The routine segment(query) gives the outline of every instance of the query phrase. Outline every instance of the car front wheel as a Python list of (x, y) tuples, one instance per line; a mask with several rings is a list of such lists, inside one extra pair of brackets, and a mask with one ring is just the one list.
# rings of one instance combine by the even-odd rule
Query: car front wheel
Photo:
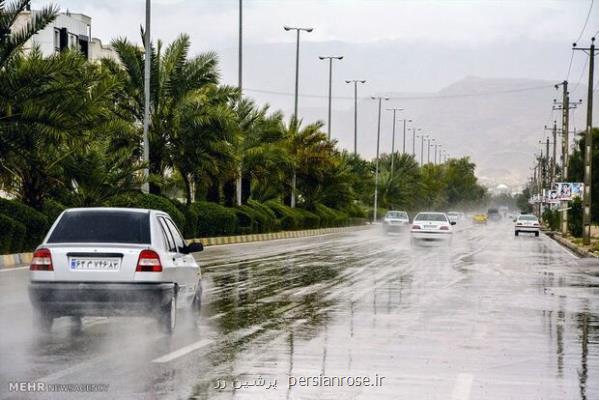
[(38, 329), (45, 333), (50, 332), (53, 324), (54, 317), (51, 315), (43, 311), (39, 311), (34, 314), (34, 326)]

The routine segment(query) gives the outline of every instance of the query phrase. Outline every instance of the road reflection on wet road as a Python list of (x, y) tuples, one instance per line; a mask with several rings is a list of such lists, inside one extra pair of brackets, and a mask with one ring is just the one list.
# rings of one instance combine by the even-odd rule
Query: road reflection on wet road
[[(486, 226), (459, 226), (451, 246), (411, 246), (406, 235), (385, 236), (377, 229), (312, 238), (209, 248), (202, 256), (205, 294), (199, 316), (188, 309), (179, 309), (179, 324), (173, 337), (162, 336), (151, 319), (85, 319), (81, 333), (74, 330), (68, 319), (58, 321), (51, 335), (43, 337), (31, 329), (31, 311), (26, 296), (27, 272), (22, 270), (0, 274), (0, 398), (99, 398), (146, 399), (281, 398), (498, 399), (599, 399), (599, 261), (577, 259), (546, 237), (514, 237), (510, 223), (490, 223)], [(109, 383), (109, 393), (82, 394), (8, 392), (8, 382), (34, 381), (55, 383)]]

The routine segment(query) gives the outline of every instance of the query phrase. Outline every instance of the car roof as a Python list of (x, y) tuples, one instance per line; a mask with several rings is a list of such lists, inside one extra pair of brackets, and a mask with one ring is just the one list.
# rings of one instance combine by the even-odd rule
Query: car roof
[(133, 208), (119, 207), (81, 207), (79, 208), (70, 208), (65, 210), (65, 212), (86, 212), (90, 211), (101, 212), (116, 211), (136, 213), (145, 213), (168, 214), (163, 211), (152, 209)]

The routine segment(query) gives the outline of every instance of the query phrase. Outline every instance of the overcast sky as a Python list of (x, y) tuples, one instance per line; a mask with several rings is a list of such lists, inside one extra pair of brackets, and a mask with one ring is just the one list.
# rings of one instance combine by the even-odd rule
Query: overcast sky
[[(302, 41), (360, 43), (368, 43), (374, 46), (392, 41), (424, 46), (435, 52), (433, 45), (447, 49), (470, 49), (514, 43), (530, 44), (530, 51), (535, 52), (535, 43), (561, 43), (554, 51), (569, 54), (569, 44), (578, 37), (587, 14), (591, 0), (564, 0), (558, 1), (536, 0), (474, 0), (468, 1), (446, 0), (429, 1), (421, 0), (244, 0), (244, 39), (248, 47), (268, 43), (293, 43), (294, 34), (282, 31), (282, 25), (315, 27), (312, 33), (303, 35)], [(197, 52), (212, 49), (223, 52), (237, 46), (237, 0), (153, 0), (152, 37), (170, 41), (181, 32), (187, 32), (192, 38), (193, 51)], [(144, 21), (145, 0), (54, 0), (62, 9), (85, 13), (93, 18), (94, 35), (106, 41), (123, 35), (139, 42), (139, 27)], [(588, 40), (591, 34), (599, 30), (599, 4), (595, 4), (584, 39)], [(555, 79), (548, 71), (540, 71), (540, 78)], [(567, 59), (553, 69), (567, 70)], [(34, 0), (34, 6), (46, 5), (46, 0)], [(485, 75), (483, 70), (461, 75)], [(537, 57), (551, 59), (551, 55), (539, 53)], [(439, 89), (431, 87), (422, 82), (424, 90)], [(574, 69), (584, 57), (575, 58)], [(455, 76), (456, 81), (464, 76)]]
[[(373, 94), (390, 93), (398, 97), (443, 90), (478, 90), (471, 77), (493, 79), (482, 83), (480, 90), (548, 86), (568, 78), (575, 90), (572, 97), (581, 99), (585, 94), (586, 73), (584, 53), (576, 51), (568, 77), (567, 72), (572, 52), (571, 45), (580, 35), (591, 6), (591, 0), (467, 0), (244, 0), (244, 93), (290, 115), (293, 108), (293, 83), (295, 63), (295, 34), (282, 29), (282, 25), (314, 27), (314, 32), (302, 34), (299, 115), (309, 120), (326, 119), (326, 98), (328, 87), (328, 65), (318, 59), (318, 55), (344, 55), (345, 59), (335, 64), (333, 89), (335, 97), (332, 130), (342, 147), (350, 148), (353, 141), (353, 89), (344, 83), (344, 79), (368, 79), (367, 84), (360, 88), (360, 97), (365, 98)], [(159, 38), (168, 43), (183, 31), (191, 36), (193, 54), (209, 50), (218, 51), (223, 83), (237, 85), (238, 0), (152, 0), (152, 40)], [(471, 156), (482, 165), (497, 162), (481, 159), (487, 152), (483, 143), (491, 143), (493, 135), (502, 138), (501, 125), (493, 127), (491, 120), (503, 121), (507, 115), (480, 112), (473, 114), (468, 107), (491, 105), (482, 98), (469, 106), (453, 108), (446, 104), (399, 101), (388, 105), (405, 107), (407, 117), (416, 117), (423, 130), (431, 129), (447, 143), (458, 133), (475, 126), (482, 147), (466, 152), (461, 145), (459, 151)], [(140, 25), (144, 23), (145, 0), (52, 0), (63, 9), (92, 16), (93, 35), (107, 42), (117, 37), (125, 37), (140, 44)], [(550, 112), (555, 91), (551, 88), (543, 97), (534, 92), (523, 92), (520, 100), (524, 106), (521, 115), (509, 118), (525, 120), (519, 132), (533, 144), (544, 137), (543, 125), (555, 117)], [(376, 147), (372, 130), (376, 125), (376, 102), (361, 100), (359, 130), (365, 131), (361, 153), (372, 158)], [(588, 45), (592, 35), (599, 31), (599, 0), (596, 0), (579, 45)], [(383, 147), (388, 147), (391, 122), (386, 116), (383, 122)], [(450, 120), (462, 120), (462, 125), (449, 129), (445, 123)], [(49, 3), (44, 0), (33, 0), (34, 8)], [(442, 116), (443, 109), (451, 109), (453, 114)], [(530, 107), (537, 109), (533, 115), (526, 115)], [(538, 114), (548, 115), (541, 122)], [(526, 169), (518, 166), (516, 174)]]

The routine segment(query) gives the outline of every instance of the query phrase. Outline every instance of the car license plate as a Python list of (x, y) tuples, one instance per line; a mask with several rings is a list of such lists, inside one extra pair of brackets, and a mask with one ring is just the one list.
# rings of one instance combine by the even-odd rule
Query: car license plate
[(69, 264), (71, 270), (84, 271), (118, 271), (120, 268), (120, 258), (70, 258)]

